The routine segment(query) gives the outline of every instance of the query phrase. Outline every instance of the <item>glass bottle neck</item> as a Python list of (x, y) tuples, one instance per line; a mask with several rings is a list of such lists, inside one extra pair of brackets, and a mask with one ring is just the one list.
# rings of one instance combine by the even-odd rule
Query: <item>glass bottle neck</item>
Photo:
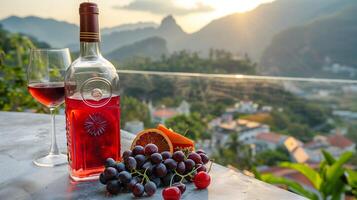
[(100, 49), (100, 47), (99, 42), (80, 42), (80, 57), (84, 58), (89, 57), (97, 57), (101, 56)]

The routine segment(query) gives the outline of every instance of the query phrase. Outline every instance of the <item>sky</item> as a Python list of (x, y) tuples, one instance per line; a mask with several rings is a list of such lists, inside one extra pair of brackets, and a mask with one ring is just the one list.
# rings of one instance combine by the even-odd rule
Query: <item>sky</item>
[[(91, 0), (89, 1), (98, 3), (100, 11), (100, 22), (102, 27), (112, 27), (117, 25), (129, 23), (144, 22), (148, 21), (153, 22), (160, 23), (161, 19), (171, 13), (174, 16), (178, 23), (185, 31), (190, 33), (198, 30), (214, 19), (236, 12), (243, 12), (251, 10), (263, 3), (268, 3), (275, 0)], [(52, 18), (73, 23), (78, 24), (79, 20), (78, 11), (78, 4), (87, 0), (0, 0), (0, 19), (10, 16), (10, 15), (25, 16), (33, 15), (48, 18)]]

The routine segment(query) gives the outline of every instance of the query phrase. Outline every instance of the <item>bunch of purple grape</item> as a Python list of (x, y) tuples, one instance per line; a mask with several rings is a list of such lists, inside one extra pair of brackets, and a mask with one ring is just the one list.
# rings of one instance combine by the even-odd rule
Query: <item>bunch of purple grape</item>
[(103, 173), (101, 173), (99, 179), (101, 183), (106, 185), (106, 188), (109, 193), (114, 195), (123, 192), (131, 192), (136, 197), (140, 197), (144, 195), (150, 196), (154, 195), (158, 187), (176, 186), (183, 195), (186, 189), (185, 182), (192, 182), (195, 175), (202, 171), (207, 172), (208, 168), (204, 165), (209, 162), (209, 159), (205, 152), (201, 150), (194, 152), (189, 152), (185, 154), (183, 151), (177, 151), (172, 154), (167, 151), (159, 153), (158, 148), (155, 144), (148, 144), (144, 147), (137, 145), (134, 149), (125, 151), (122, 157), (124, 162), (117, 162), (111, 158), (108, 158), (105, 163), (105, 169)]

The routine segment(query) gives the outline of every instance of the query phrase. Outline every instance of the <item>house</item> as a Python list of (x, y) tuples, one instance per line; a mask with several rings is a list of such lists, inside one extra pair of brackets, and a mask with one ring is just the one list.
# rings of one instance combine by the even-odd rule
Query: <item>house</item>
[(309, 158), (308, 154), (305, 151), (302, 147), (303, 143), (295, 138), (290, 136), (278, 134), (276, 133), (269, 132), (265, 133), (262, 133), (258, 134), (253, 142), (255, 144), (257, 152), (262, 151), (270, 150), (274, 150), (278, 148), (279, 147), (284, 147), (289, 153), (292, 161), (294, 162), (301, 163), (305, 163)]
[(234, 120), (227, 115), (226, 115), (219, 118), (211, 121), (210, 126), (214, 133), (212, 136), (212, 144), (218, 146), (224, 146), (229, 140), (232, 134), (237, 134), (239, 140), (247, 144), (252, 144), (256, 136), (261, 133), (270, 132), (270, 127), (267, 125), (247, 120), (240, 119)]
[(178, 107), (166, 107), (165, 105), (161, 105), (161, 106), (156, 108), (151, 104), (153, 103), (149, 102), (148, 107), (150, 112), (151, 118), (153, 123), (159, 123), (164, 124), (166, 120), (179, 115), (186, 115), (186, 116), (190, 114), (190, 105), (186, 100), (182, 101)]
[(252, 101), (243, 101), (243, 100), (238, 103), (235, 104), (233, 108), (229, 108), (228, 107), (227, 112), (239, 113), (250, 114), (256, 113), (258, 110), (259, 105), (255, 103)]
[(271, 132), (265, 132), (257, 135), (253, 141), (253, 142), (256, 146), (256, 150), (257, 152), (269, 150), (274, 150), (276, 149), (283, 144), (284, 140), (288, 137), (283, 135), (282, 135)]
[(323, 136), (319, 135), (314, 137), (313, 141), (309, 142), (304, 145), (304, 148), (309, 156), (311, 162), (320, 162), (323, 158), (323, 156), (321, 152), (321, 148), (327, 151), (333, 155), (334, 157), (338, 157), (342, 154), (347, 151), (350, 151), (355, 152), (356, 144), (351, 141), (341, 134), (340, 133), (336, 133), (328, 136)]

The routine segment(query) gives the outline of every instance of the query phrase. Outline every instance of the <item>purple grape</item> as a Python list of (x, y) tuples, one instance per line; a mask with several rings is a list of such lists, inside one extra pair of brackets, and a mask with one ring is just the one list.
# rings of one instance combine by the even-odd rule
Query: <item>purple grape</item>
[(205, 154), (206, 154), (204, 150), (200, 149), (195, 152), (198, 154), (202, 154), (200, 153)]
[(184, 161), (185, 157), (185, 154), (181, 151), (177, 151), (173, 153), (172, 157), (176, 162), (180, 162)]
[(159, 177), (151, 176), (150, 179), (153, 183), (154, 182), (157, 187), (159, 187), (161, 184), (161, 179)]
[(155, 183), (151, 181), (149, 181), (145, 184), (144, 189), (144, 190), (148, 196), (150, 196), (154, 195), (157, 189), (157, 187)]
[(111, 180), (115, 178), (116, 178), (117, 174), (118, 173), (116, 169), (112, 167), (109, 167), (105, 169), (103, 173), (104, 173), (104, 178), (107, 180)]
[(119, 179), (121, 183), (126, 184), (127, 184), (131, 181), (132, 177), (132, 176), (129, 172), (125, 171), (123, 171), (118, 174), (118, 179)]
[(199, 153), (200, 156), (203, 163), (203, 164), (207, 164), (209, 161), (209, 159), (207, 155), (202, 153)]
[(167, 169), (171, 170), (175, 170), (177, 167), (177, 162), (174, 160), (170, 158), (168, 160), (167, 158), (164, 162), (164, 163), (167, 168)]
[(112, 158), (107, 158), (105, 162), (105, 166), (106, 168), (111, 167), (115, 167), (116, 161)]
[(181, 192), (181, 194), (185, 194), (184, 193), (186, 190), (186, 185), (182, 183), (174, 183), (172, 186), (179, 188)]
[(149, 156), (155, 153), (158, 153), (158, 147), (154, 144), (147, 144), (144, 149), (144, 152), (146, 156)]
[(161, 153), (163, 160), (165, 160), (171, 158), (172, 155), (171, 154), (169, 151), (165, 151)]
[(132, 178), (131, 180), (127, 185), (128, 188), (131, 192), (135, 184), (139, 182), (139, 178), (137, 177)]
[(135, 158), (133, 157), (128, 157), (125, 161), (125, 165), (127, 169), (132, 170), (136, 169), (137, 163)]
[(115, 168), (117, 169), (118, 173), (119, 173), (125, 170), (125, 164), (121, 162), (120, 163), (116, 163)]
[(162, 163), (159, 164), (154, 167), (154, 173), (156, 176), (161, 178), (162, 177), (166, 176), (167, 172), (167, 170), (166, 166)]
[(193, 170), (195, 166), (195, 162), (191, 159), (188, 159), (184, 161), (187, 173), (188, 172), (189, 172)]
[(158, 164), (162, 162), (162, 157), (160, 153), (153, 153), (152, 155), (151, 153), (150, 159), (153, 164)]
[(105, 185), (107, 184), (107, 180), (105, 178), (104, 173), (101, 173), (99, 177), (100, 184), (101, 182), (104, 186)]
[(135, 159), (137, 163), (137, 168), (141, 168), (144, 163), (145, 163), (146, 159), (147, 158), (143, 155), (137, 155), (136, 154)]
[(140, 183), (136, 183), (138, 184), (135, 184), (132, 190), (132, 194), (136, 197), (140, 197), (143, 196), (144, 192), (144, 186)]
[(152, 164), (150, 161), (148, 161), (144, 163), (142, 167), (143, 170), (147, 172), (146, 173), (147, 175), (151, 175), (153, 171), (154, 166)]
[(132, 156), (132, 151), (131, 150), (127, 150), (123, 152), (123, 157), (122, 155), (123, 159), (124, 160), (125, 160), (129, 157)]
[(182, 175), (185, 173), (186, 169), (185, 163), (183, 162), (179, 162), (176, 169), (177, 172)]
[(202, 164), (202, 161), (200, 155), (194, 152), (192, 152), (188, 155), (188, 159), (194, 160), (193, 161), (197, 164)]
[(164, 186), (169, 186), (172, 178), (174, 174), (172, 173), (167, 173), (167, 175), (165, 177), (161, 178), (161, 181)]
[(121, 184), (117, 181), (119, 180), (112, 180), (107, 183), (107, 187), (106, 188), (109, 193), (113, 195), (115, 195), (119, 193), (121, 189)]
[(137, 147), (136, 145), (132, 151), (132, 155), (134, 156), (139, 155), (144, 155), (144, 147), (137, 145)]
[(205, 165), (199, 164), (200, 165), (196, 165), (197, 171), (197, 173), (202, 171), (207, 172), (207, 169)]

